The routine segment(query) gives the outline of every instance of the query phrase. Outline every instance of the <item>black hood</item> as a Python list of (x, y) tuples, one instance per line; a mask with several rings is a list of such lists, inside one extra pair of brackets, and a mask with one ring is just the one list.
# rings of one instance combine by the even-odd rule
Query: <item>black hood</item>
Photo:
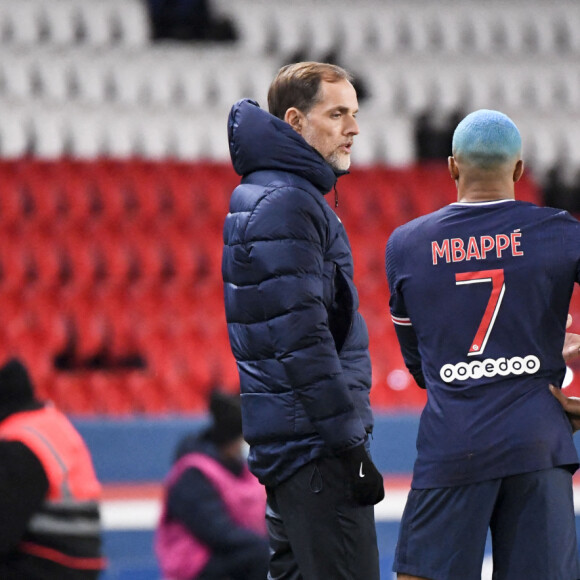
[(37, 409), (43, 406), (35, 397), (33, 386), (27, 370), (23, 363), (16, 359), (11, 359), (5, 365), (0, 368), (0, 421), (15, 413), (24, 411)]

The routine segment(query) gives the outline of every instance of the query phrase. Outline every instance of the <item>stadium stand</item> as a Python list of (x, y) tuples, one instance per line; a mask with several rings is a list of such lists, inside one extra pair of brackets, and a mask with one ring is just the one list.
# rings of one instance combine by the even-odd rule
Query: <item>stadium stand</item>
[[(86, 412), (85, 400), (60, 396), (62, 380), (74, 391), (90, 390), (95, 412), (111, 413), (189, 411), (200, 409), (207, 391), (218, 384), (235, 391), (238, 379), (229, 348), (223, 310), (221, 282), (221, 228), (230, 193), (238, 178), (226, 163), (129, 160), (82, 161), (69, 158), (51, 162), (32, 159), (3, 161), (0, 224), (4, 252), (0, 258), (0, 309), (4, 311), (6, 346), (26, 358), (40, 388), (69, 412)], [(339, 184), (340, 205), (337, 211), (349, 231), (355, 253), (362, 308), (367, 311), (375, 364), (374, 402), (380, 407), (417, 406), (424, 400), (420, 390), (402, 387), (396, 369), (403, 369), (391, 323), (386, 315), (387, 292), (383, 269), (383, 245), (375, 243), (401, 222), (452, 201), (455, 192), (443, 165), (410, 168), (406, 170), (377, 167), (354, 171)], [(125, 380), (133, 375), (149, 377), (152, 391), (161, 390), (164, 405), (160, 406), (158, 397), (149, 398), (145, 389), (130, 402), (126, 399)], [(520, 186), (520, 197), (535, 200), (536, 188), (530, 180)]]
[[(230, 192), (239, 180), (230, 167), (225, 127), (229, 108), (238, 98), (252, 97), (265, 107), (268, 84), (280, 66), (296, 57), (337, 60), (363, 81), (368, 93), (361, 106), (351, 174), (339, 180), (339, 214), (351, 238), (362, 311), (369, 325), (373, 373), (372, 403), (378, 414), (374, 445), (381, 450), (379, 469), (406, 477), (412, 466), (417, 412), (424, 403), (424, 392), (416, 388), (405, 370), (387, 310), (388, 293), (384, 272), (384, 243), (394, 226), (453, 201), (455, 192), (443, 162), (417, 164), (416, 120), (427, 111), (444, 117), (482, 107), (501, 109), (515, 119), (524, 137), (527, 175), (516, 190), (521, 199), (542, 203), (539, 184), (557, 162), (571, 175), (580, 169), (580, 68), (580, 4), (575, 0), (491, 0), (484, 2), (453, 0), (358, 0), (213, 0), (216, 13), (232, 18), (239, 36), (235, 43), (154, 41), (146, 0), (1, 0), (0, 5), (0, 318), (0, 352), (19, 354), (29, 365), (40, 393), (80, 420), (108, 494), (111, 482), (157, 484), (164, 475), (178, 432), (192, 427), (192, 413), (202, 410), (207, 391), (215, 385), (237, 390), (237, 373), (227, 340), (221, 285), (221, 231)], [(155, 580), (160, 577), (150, 549), (154, 520), (133, 486), (120, 491), (123, 501), (106, 504), (105, 541), (111, 564), (105, 580)], [(399, 514), (382, 519), (378, 511), (382, 569), (389, 570)], [(575, 293), (571, 309), (576, 329), (580, 323), (580, 297)], [(398, 496), (397, 486), (389, 479), (390, 498)], [(128, 499), (136, 504), (122, 523)], [(578, 377), (568, 389), (580, 396)], [(580, 364), (571, 368), (580, 377)]]
[[(218, 383), (235, 390), (237, 378), (223, 322), (220, 274), (221, 229), (231, 190), (238, 180), (229, 166), (225, 122), (231, 103), (246, 95), (264, 104), (267, 86), (280, 65), (297, 52), (319, 58), (332, 52), (366, 82), (370, 95), (362, 105), (352, 175), (340, 181), (340, 216), (347, 225), (355, 253), (362, 304), (370, 324), (375, 375), (374, 404), (380, 408), (421, 406), (423, 394), (409, 386), (386, 312), (387, 293), (383, 271), (383, 245), (375, 243), (400, 223), (452, 201), (455, 192), (442, 165), (417, 166), (413, 125), (426, 109), (449, 113), (481, 107), (499, 108), (516, 118), (524, 137), (531, 178), (519, 188), (524, 198), (541, 201), (535, 181), (558, 160), (579, 166), (577, 99), (580, 92), (580, 75), (574, 65), (580, 52), (580, 7), (571, 1), (536, 2), (533, 10), (499, 0), (484, 4), (447, 1), (437, 6), (421, 1), (385, 3), (371, 0), (359, 3), (298, 0), (291, 8), (281, 2), (216, 0), (216, 10), (233, 18), (240, 35), (236, 44), (153, 42), (146, 4), (140, 0), (5, 0), (0, 8), (0, 108), (0, 217), (1, 252), (0, 307), (7, 321), (1, 342), (29, 359), (40, 388), (70, 412), (103, 412), (116, 414), (197, 410), (209, 388)], [(79, 395), (60, 399), (64, 383)]]
[[(183, 139), (179, 119), (225, 115), (233, 101), (245, 95), (264, 103), (267, 86), (277, 68), (297, 53), (319, 59), (332, 53), (370, 86), (359, 144), (359, 164), (385, 163), (405, 166), (413, 157), (412, 132), (397, 132), (396, 146), (383, 144), (395, 118), (408, 125), (425, 109), (468, 110), (484, 106), (499, 108), (521, 120), (530, 135), (552, 131), (558, 135), (558, 147), (564, 148), (570, 142), (568, 117), (575, 114), (580, 80), (576, 65), (580, 48), (580, 6), (571, 0), (537, 1), (530, 11), (521, 3), (496, 0), (482, 4), (447, 0), (436, 5), (422, 0), (386, 3), (373, 0), (357, 3), (319, 0), (294, 2), (291, 9), (280, 1), (243, 0), (235, 3), (216, 0), (216, 9), (233, 18), (240, 33), (237, 43), (183, 43), (172, 41), (153, 42), (145, 3), (140, 0), (53, 0), (5, 0), (0, 11), (0, 102), (5, 110), (14, 108), (22, 121), (2, 122), (0, 155), (14, 157), (31, 150), (44, 157), (57, 157), (63, 145), (87, 156), (112, 155), (128, 157), (138, 149), (141, 137), (134, 126), (143, 115), (155, 121), (155, 147), (145, 146), (145, 154), (158, 159), (173, 155), (196, 161), (205, 147), (206, 130)], [(554, 162), (550, 146), (534, 148), (530, 163), (540, 175)], [(57, 136), (51, 144), (35, 135), (47, 131), (36, 118), (47, 116), (63, 131), (64, 143)], [(91, 139), (89, 128), (79, 140), (79, 122), (86, 115), (86, 125), (100, 127), (100, 139)], [(213, 146), (206, 156), (227, 161), (227, 148)], [(578, 147), (569, 147), (569, 163), (580, 164)], [(119, 137), (120, 127), (125, 127), (125, 140)], [(77, 114), (68, 115), (73, 104)]]

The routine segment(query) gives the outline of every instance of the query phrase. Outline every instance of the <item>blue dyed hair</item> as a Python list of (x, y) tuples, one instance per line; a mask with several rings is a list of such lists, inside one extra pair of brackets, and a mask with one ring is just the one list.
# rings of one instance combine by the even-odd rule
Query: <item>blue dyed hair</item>
[(519, 158), (521, 153), (522, 143), (520, 132), (511, 119), (503, 113), (493, 110), (481, 109), (468, 115), (459, 123), (454, 132), (452, 142), (452, 153), (454, 157), (458, 157), (467, 162), (485, 168), (494, 167)]

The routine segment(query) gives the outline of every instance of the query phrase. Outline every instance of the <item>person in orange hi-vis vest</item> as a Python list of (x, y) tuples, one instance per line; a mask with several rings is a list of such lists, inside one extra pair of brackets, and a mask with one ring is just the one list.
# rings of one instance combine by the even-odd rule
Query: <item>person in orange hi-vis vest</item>
[(18, 359), (10, 359), (0, 370), (0, 514), (0, 577), (4, 580), (95, 580), (106, 566), (102, 553), (99, 503), (101, 488), (96, 476), (89, 450), (80, 435), (64, 414), (50, 404), (37, 400), (27, 369)]

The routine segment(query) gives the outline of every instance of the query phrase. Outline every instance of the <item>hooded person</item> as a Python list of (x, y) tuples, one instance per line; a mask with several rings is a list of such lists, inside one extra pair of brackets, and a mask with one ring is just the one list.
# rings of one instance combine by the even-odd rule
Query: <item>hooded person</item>
[(282, 67), (269, 87), (267, 112), (253, 100), (243, 99), (233, 105), (228, 120), (228, 138), (233, 169), (242, 177), (239, 185), (233, 190), (225, 222), (222, 268), (225, 311), (231, 348), (239, 371), (245, 437), (249, 445), (249, 467), (267, 489), (267, 521), (272, 552), (269, 571), (271, 578), (350, 579), (379, 580), (380, 572), (373, 506), (384, 498), (383, 478), (370, 457), (370, 440), (374, 423), (370, 399), (372, 376), (367, 327), (359, 308), (352, 253), (345, 227), (324, 197), (333, 190), (338, 203), (337, 180), (349, 171), (351, 150), (358, 131), (358, 99), (348, 71), (329, 63), (301, 62)]
[(244, 454), (245, 443), (242, 436), (242, 423), (239, 396), (214, 390), (209, 399), (210, 424), (200, 432), (189, 433), (178, 444), (173, 465), (165, 482), (164, 504), (155, 539), (155, 550), (164, 577), (179, 580), (263, 580), (266, 576), (268, 564), (268, 550), (265, 521), (265, 491), (256, 478), (249, 472)]
[(65, 416), (50, 403), (44, 404), (36, 398), (32, 382), (25, 366), (18, 359), (10, 359), (0, 370), (0, 514), (0, 577), (4, 580), (95, 580), (106, 565), (101, 552), (101, 539), (99, 501), (101, 488), (94, 471), (90, 453), (79, 433)]

